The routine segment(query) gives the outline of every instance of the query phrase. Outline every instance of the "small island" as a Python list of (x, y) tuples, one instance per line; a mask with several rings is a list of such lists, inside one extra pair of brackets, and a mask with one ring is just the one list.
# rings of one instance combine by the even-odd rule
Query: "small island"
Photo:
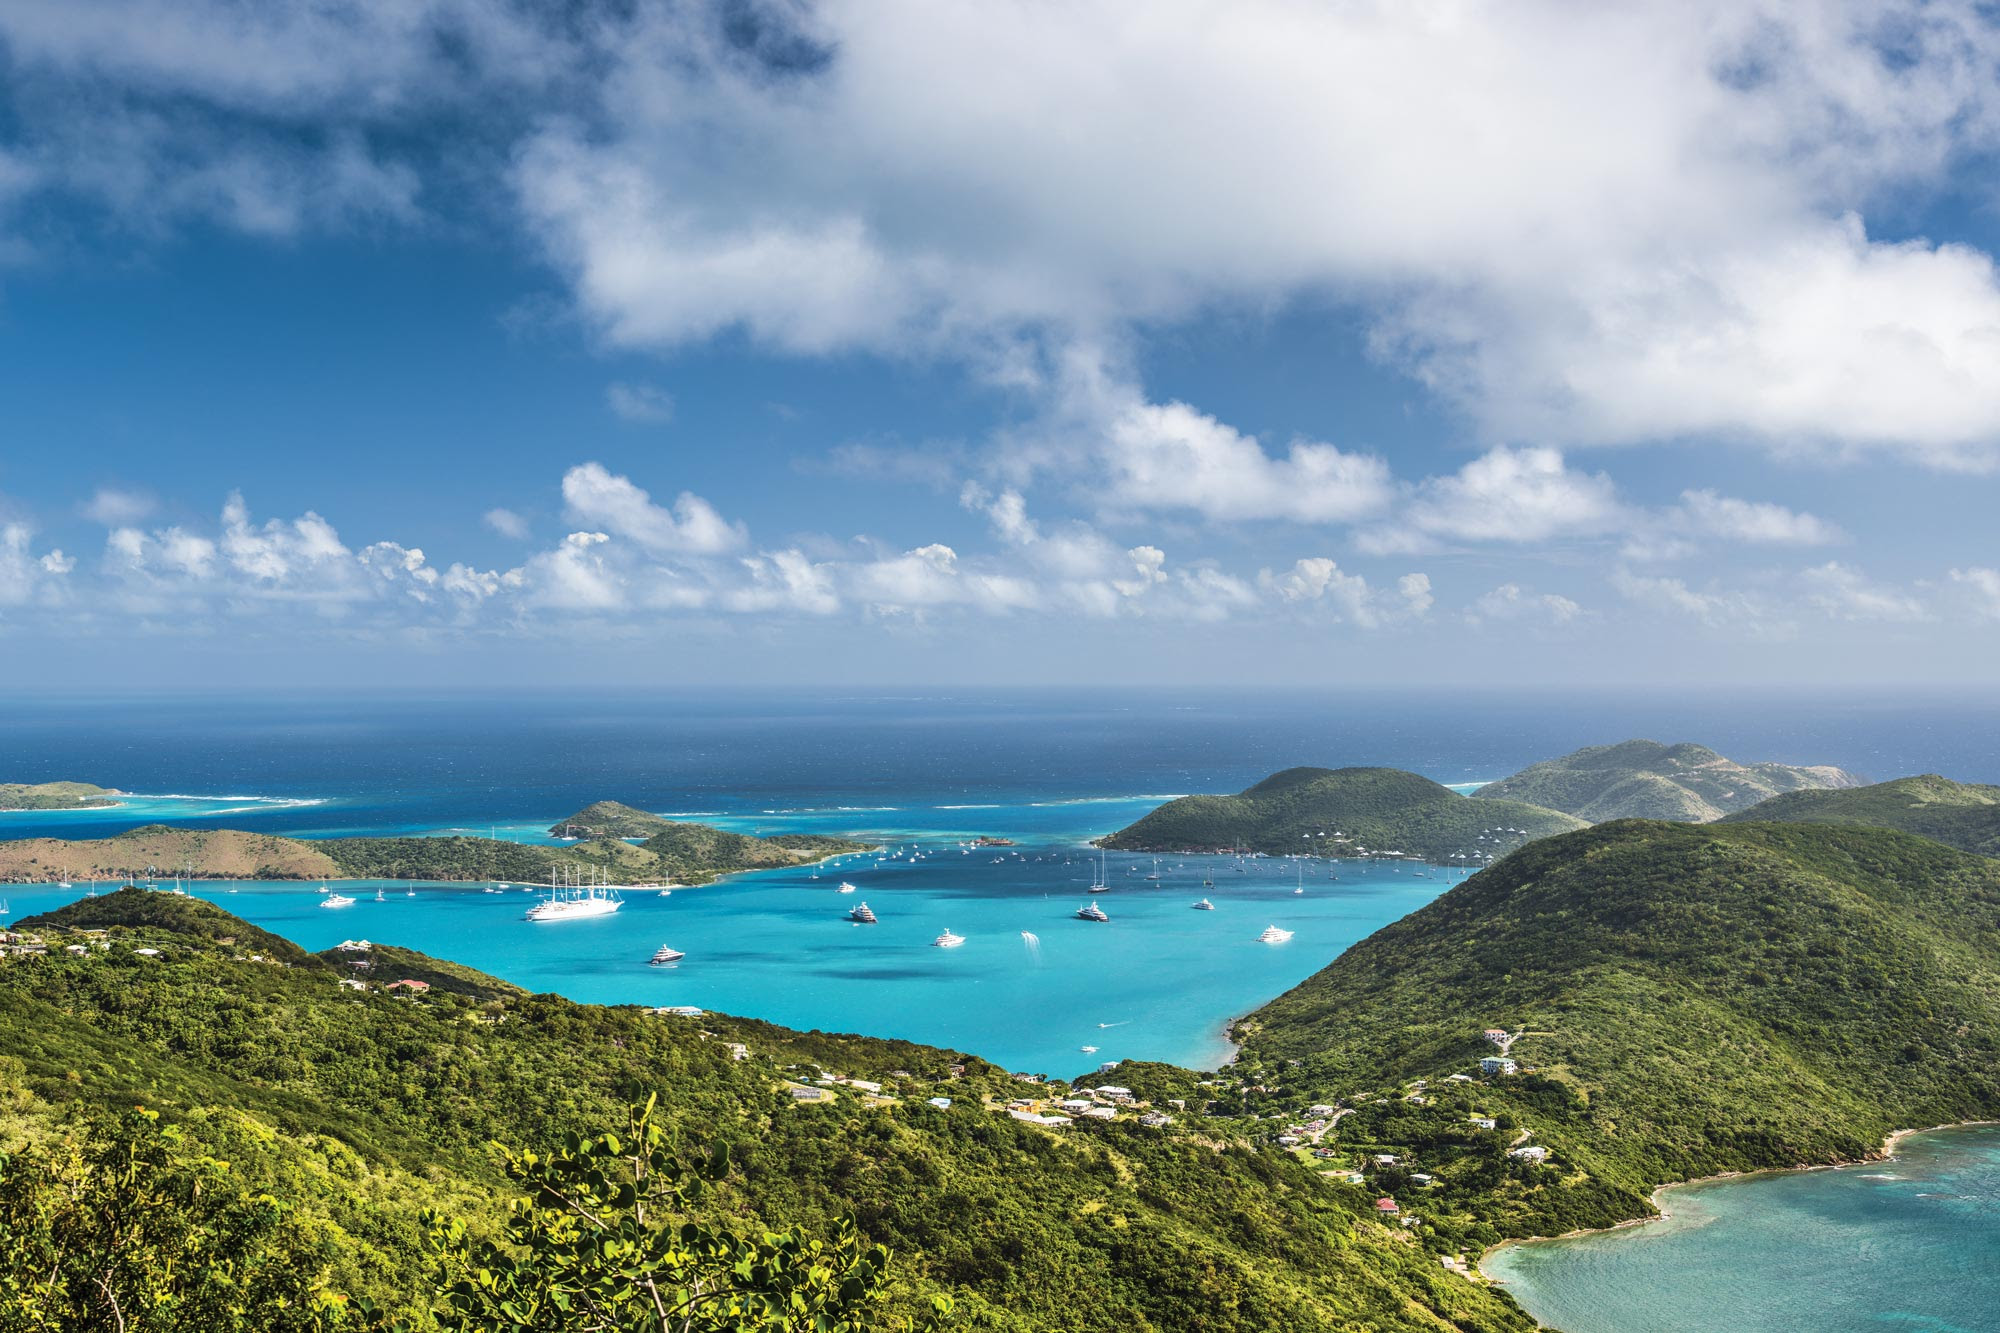
[(38, 784), (0, 784), (0, 812), (86, 809), (112, 807), (120, 803), (114, 798), (126, 794), (118, 790), (81, 782), (57, 781)]
[(611, 884), (703, 883), (730, 873), (796, 866), (868, 848), (866, 843), (816, 835), (745, 836), (701, 824), (672, 821), (603, 801), (556, 827), (583, 827), (588, 812), (612, 808), (651, 821), (643, 842), (597, 832), (566, 845), (551, 846), (463, 836), (294, 838), (236, 830), (202, 830), (150, 825), (98, 840), (37, 838), (0, 842), (0, 879), (22, 882), (57, 880), (88, 881), (183, 875), (195, 879), (495, 881), (544, 882), (575, 869)]
[(1933, 773), (1865, 786), (1834, 790), (1797, 791), (1774, 797), (1726, 818), (1724, 822), (1752, 821), (1859, 825), (1895, 829), (1921, 836), (1957, 849), (1985, 856), (2000, 856), (2000, 786), (1959, 783)]

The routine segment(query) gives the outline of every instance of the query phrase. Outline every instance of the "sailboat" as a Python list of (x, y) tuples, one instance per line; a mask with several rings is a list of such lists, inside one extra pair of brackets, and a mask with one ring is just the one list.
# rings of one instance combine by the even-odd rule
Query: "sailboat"
[(1100, 849), (1100, 863), (1095, 880), (1089, 887), (1089, 893), (1100, 893), (1109, 891), (1109, 886), (1104, 864), (1104, 853)]

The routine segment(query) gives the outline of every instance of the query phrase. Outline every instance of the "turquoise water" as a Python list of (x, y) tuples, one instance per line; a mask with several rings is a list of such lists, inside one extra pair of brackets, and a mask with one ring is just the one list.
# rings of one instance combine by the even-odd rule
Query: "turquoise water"
[(1615, 1232), (1505, 1248), (1486, 1265), (1538, 1320), (1569, 1333), (1701, 1333), (1724, 1328), (1745, 1333), (1901, 1329), (1935, 1333), (1982, 1333), (2000, 1328), (2000, 1127), (1978, 1127), (1935, 1132), (1906, 1139), (1893, 1160), (1834, 1170), (1772, 1174), (1675, 1188), (1663, 1195), (1668, 1219)]
[[(315, 951), (353, 937), (406, 945), (542, 990), (589, 1002), (703, 1006), (798, 1027), (899, 1037), (966, 1050), (1012, 1068), (1069, 1076), (1111, 1059), (1149, 1058), (1211, 1068), (1228, 1054), (1221, 1026), (1304, 979), (1353, 942), (1429, 901), (1459, 877), (1444, 871), (1356, 862), (1292, 862), (1235, 858), (1107, 856), (1110, 893), (1088, 895), (1094, 865), (1085, 840), (1132, 822), (1164, 794), (1140, 798), (760, 811), (750, 815), (671, 811), (744, 831), (827, 832), (889, 842), (891, 850), (818, 867), (742, 875), (668, 896), (634, 892), (614, 917), (548, 924), (524, 922), (529, 893), (487, 894), (479, 886), (407, 885), (343, 884), (353, 907), (322, 909), (316, 884), (193, 884), (191, 892)], [(85, 890), (23, 885), (1, 888), (15, 919), (71, 901)], [(499, 828), (501, 836), (540, 837), (561, 811)], [(665, 969), (646, 965), (661, 943), (687, 952), (687, 960)], [(959, 844), (980, 833), (1017, 839), (1013, 848), (966, 849)], [(880, 924), (857, 927), (842, 917), (857, 901), (869, 902)], [(1075, 920), (1071, 913), (1093, 899), (1112, 917), (1105, 925)], [(1268, 923), (1295, 932), (1284, 945), (1257, 942)], [(947, 927), (967, 940), (952, 950), (930, 944)], [(858, 886), (854, 895), (835, 892), (843, 879)], [(1217, 910), (1191, 909), (1204, 896)]]

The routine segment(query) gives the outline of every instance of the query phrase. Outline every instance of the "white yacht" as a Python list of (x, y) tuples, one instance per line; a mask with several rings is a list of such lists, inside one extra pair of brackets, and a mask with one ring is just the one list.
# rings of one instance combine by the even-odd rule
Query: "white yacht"
[(623, 904), (616, 892), (604, 886), (553, 886), (549, 895), (526, 911), (524, 919), (533, 922), (546, 922), (599, 917), (616, 912)]
[(965, 937), (951, 932), (948, 928), (932, 941), (935, 947), (946, 948), (958, 947), (965, 942)]
[(1191, 905), (1194, 910), (1199, 910), (1210, 911), (1214, 910), (1214, 905), (1208, 899), (1204, 898)]
[(1293, 931), (1282, 929), (1273, 924), (1268, 926), (1258, 937), (1258, 941), (1269, 944), (1285, 943), (1293, 937)]
[(330, 893), (327, 897), (323, 898), (319, 905), (323, 908), (342, 908), (354, 905), (357, 900), (352, 897), (336, 893)]
[(856, 892), (856, 887), (853, 883), (843, 881), (838, 887), (837, 892), (843, 894), (848, 894)]
[(858, 923), (875, 924), (878, 919), (865, 902), (860, 902), (846, 914), (848, 920)]
[(685, 953), (664, 944), (649, 960), (649, 965), (660, 966), (677, 962), (686, 957)]
[(1088, 903), (1074, 914), (1077, 918), (1097, 922), (1107, 922), (1110, 918), (1098, 905), (1093, 902)]

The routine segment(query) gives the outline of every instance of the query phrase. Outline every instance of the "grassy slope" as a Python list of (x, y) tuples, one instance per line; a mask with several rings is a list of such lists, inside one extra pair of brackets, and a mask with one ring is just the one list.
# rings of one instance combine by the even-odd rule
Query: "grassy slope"
[(1842, 770), (1824, 766), (1792, 766), (1770, 763), (1740, 764), (1696, 744), (1663, 745), (1652, 741), (1636, 740), (1614, 745), (1585, 748), (1558, 759), (1541, 762), (1475, 792), (1475, 798), (1523, 801), (1565, 812), (1593, 822), (1632, 817), (1704, 823), (1747, 808), (1771, 796), (1799, 789), (1854, 786), (1860, 781)]
[(20, 784), (0, 783), (0, 811), (21, 810), (48, 810), (107, 807), (117, 804), (114, 790), (86, 783), (59, 781), (37, 784)]
[[(1244, 1022), (1245, 1064), (1283, 1082), (1292, 1100), (1377, 1090), (1399, 1099), (1405, 1080), (1430, 1078), (1458, 1127), (1429, 1145), (1427, 1159), (1467, 1184), (1450, 1205), (1498, 1234), (1542, 1234), (1644, 1214), (1653, 1185), (1714, 1172), (1840, 1160), (1870, 1154), (1890, 1129), (2000, 1115), (2000, 867), (1897, 832), (1762, 824), (1686, 826), (1626, 820), (1529, 846), (1372, 937)], [(1463, 1132), (1467, 1112), (1512, 1115), (1558, 1154), (1556, 1172), (1492, 1171), (1493, 1146)], [(1478, 1034), (1487, 1026), (1525, 1031), (1512, 1050), (1525, 1074), (1468, 1090), (1437, 1082), (1493, 1051)], [(1355, 1130), (1419, 1138), (1439, 1130), (1405, 1108), (1356, 1117)]]
[(1773, 798), (1729, 819), (1797, 823), (1865, 825), (1897, 829), (1984, 856), (2000, 856), (2000, 787), (1957, 783), (1936, 775), (1923, 775), (1848, 790), (1799, 792)]
[[(157, 1106), (291, 1200), (347, 1232), (345, 1282), (394, 1295), (414, 1289), (414, 1209), (439, 1202), (483, 1225), (493, 1216), (491, 1139), (545, 1146), (566, 1130), (611, 1122), (621, 1101), (657, 1089), (673, 1123), (694, 1142), (728, 1142), (742, 1172), (719, 1205), (745, 1217), (815, 1220), (852, 1209), (868, 1233), (897, 1249), (900, 1302), (943, 1288), (961, 1297), (967, 1328), (1516, 1330), (1531, 1325), (1506, 1299), (1447, 1274), (1409, 1238), (1360, 1214), (1360, 1200), (1273, 1153), (1121, 1125), (1084, 1125), (1057, 1136), (978, 1109), (981, 1095), (1009, 1095), (1018, 1087), (978, 1060), (904, 1043), (791, 1032), (746, 1020), (680, 1020), (515, 993), (399, 999), (338, 989), (336, 967), (308, 957), (292, 967), (243, 963), (209, 937), (250, 929), (209, 905), (172, 909), (187, 919), (164, 922), (154, 894), (88, 900), (99, 924), (128, 911), (138, 924), (107, 952), (0, 963), (0, 1127), (9, 1139), (48, 1133), (55, 1111), (67, 1103)], [(795, 1107), (781, 1091), (782, 1064), (796, 1061), (884, 1080), (905, 1097), (896, 1107), (868, 1108), (850, 1094), (822, 1107)], [(942, 1113), (922, 1103), (955, 1060), (970, 1071), (944, 1088), (959, 1104)], [(756, 1058), (733, 1061), (721, 1039), (749, 1042)], [(123, 946), (142, 939), (164, 949), (149, 960)]]
[(1339, 832), (1372, 851), (1399, 851), (1435, 859), (1480, 848), (1479, 834), (1498, 827), (1521, 828), (1530, 839), (1581, 828), (1583, 821), (1552, 811), (1512, 802), (1474, 802), (1417, 774), (1387, 768), (1295, 768), (1278, 773), (1235, 796), (1189, 796), (1165, 804), (1134, 824), (1102, 840), (1104, 846), (1135, 850), (1239, 849), (1285, 855), (1309, 848), (1324, 855), (1336, 846), (1332, 838), (1309, 840), (1302, 835)]

